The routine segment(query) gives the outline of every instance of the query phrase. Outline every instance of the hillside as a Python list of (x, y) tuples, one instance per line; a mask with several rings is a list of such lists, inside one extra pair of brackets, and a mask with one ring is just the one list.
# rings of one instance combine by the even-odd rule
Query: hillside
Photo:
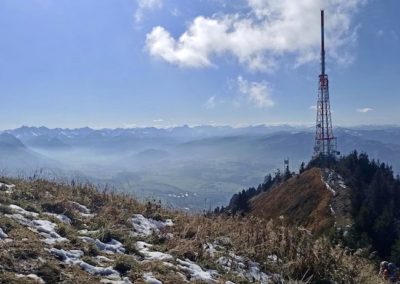
[(315, 240), (307, 231), (280, 222), (276, 223), (255, 217), (243, 217), (189, 215), (165, 209), (157, 203), (140, 203), (131, 197), (98, 191), (90, 185), (63, 185), (35, 179), (28, 181), (3, 178), (0, 187), (0, 275), (1, 283), (189, 283), (293, 283), (297, 280), (313, 284), (324, 279), (344, 283), (380, 283), (372, 263), (365, 259), (347, 254), (343, 249), (333, 246), (324, 239)]
[(350, 209), (350, 200), (349, 191), (343, 183), (340, 177), (332, 178), (334, 172), (324, 171), (318, 168), (313, 168), (299, 175), (293, 177), (270, 190), (257, 195), (250, 200), (250, 215), (268, 219), (275, 219), (284, 218), (290, 223), (299, 226), (303, 226), (314, 233), (319, 234), (329, 229), (334, 225), (344, 227), (351, 224)]
[(276, 187), (271, 190), (258, 195), (251, 200), (251, 208), (250, 215), (276, 220), (283, 217), (293, 224), (297, 225), (301, 225), (314, 232), (320, 232), (332, 226), (334, 222), (334, 217), (329, 208), (333, 198), (333, 194), (327, 188), (321, 179), (321, 169), (314, 168), (304, 173), (297, 177), (292, 178), (286, 182)]
[(42, 155), (35, 152), (24, 145), (20, 140), (13, 136), (4, 132), (3, 134), (0, 134), (0, 170), (9, 174), (20, 174), (27, 171), (31, 171), (38, 170), (42, 168), (50, 167), (54, 168), (60, 165), (56, 162)]

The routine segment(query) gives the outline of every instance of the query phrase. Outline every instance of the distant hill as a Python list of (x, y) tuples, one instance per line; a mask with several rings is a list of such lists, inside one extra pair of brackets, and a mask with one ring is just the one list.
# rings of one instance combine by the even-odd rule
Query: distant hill
[(1, 134), (0, 135), (0, 149), (7, 149), (13, 151), (11, 150), (20, 149), (26, 149), (25, 145), (18, 139), (12, 135), (5, 133)]
[(25, 171), (31, 171), (38, 170), (42, 168), (56, 168), (59, 164), (49, 159), (40, 154), (36, 153), (25, 146), (20, 140), (13, 136), (4, 132), (3, 134), (0, 134), (0, 169), (8, 173), (22, 173)]

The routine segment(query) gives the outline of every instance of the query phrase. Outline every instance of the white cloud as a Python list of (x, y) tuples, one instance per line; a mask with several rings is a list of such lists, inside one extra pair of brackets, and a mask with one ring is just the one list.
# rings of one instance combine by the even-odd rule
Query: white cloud
[(140, 22), (143, 18), (144, 12), (147, 10), (153, 10), (161, 8), (163, 4), (163, 1), (161, 0), (137, 0), (137, 7), (136, 11), (134, 15), (136, 22)]
[(209, 98), (208, 99), (204, 105), (206, 109), (211, 109), (215, 108), (217, 103), (216, 101), (216, 97), (214, 96), (213, 96)]
[(158, 119), (154, 119), (153, 122), (158, 123), (164, 122), (164, 119), (160, 119), (162, 118)]
[(313, 105), (308, 108), (311, 110), (317, 110), (317, 106), (315, 105)]
[(271, 98), (270, 89), (267, 83), (263, 82), (250, 82), (243, 78), (244, 77), (238, 76), (237, 81), (239, 92), (245, 95), (249, 103), (257, 107), (262, 108), (266, 108), (271, 107), (275, 105), (274, 101)]
[(357, 29), (352, 27), (351, 20), (353, 15), (366, 0), (242, 0), (247, 2), (250, 13), (232, 14), (217, 14), (211, 17), (197, 16), (189, 25), (184, 33), (177, 38), (172, 37), (169, 31), (160, 26), (154, 27), (152, 31), (147, 34), (146, 48), (151, 56), (165, 60), (169, 63), (184, 67), (205, 67), (214, 65), (212, 61), (213, 57), (228, 54), (236, 58), (239, 62), (252, 70), (269, 71), (273, 70), (279, 66), (278, 61), (287, 55), (294, 55), (296, 66), (312, 61), (318, 60), (320, 39), (319, 12), (320, 8), (326, 8), (326, 27), (328, 55), (340, 63), (346, 64), (353, 59), (347, 48), (355, 42)]
[(367, 108), (360, 108), (356, 110), (357, 112), (362, 113), (367, 113), (373, 111), (373, 108), (365, 107)]

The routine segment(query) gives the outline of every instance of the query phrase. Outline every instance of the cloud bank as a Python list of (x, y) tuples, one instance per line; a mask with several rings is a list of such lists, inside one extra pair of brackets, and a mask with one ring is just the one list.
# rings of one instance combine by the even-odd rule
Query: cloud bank
[(294, 59), (294, 67), (308, 62), (318, 60), (320, 39), (319, 12), (321, 8), (326, 9), (326, 27), (328, 55), (338, 63), (347, 64), (353, 60), (349, 49), (356, 40), (356, 29), (352, 24), (352, 17), (366, 0), (244, 0), (247, 5), (247, 10), (239, 13), (229, 14), (217, 14), (210, 17), (198, 16), (190, 22), (186, 30), (179, 37), (174, 38), (168, 30), (161, 26), (156, 26), (146, 35), (146, 49), (151, 56), (181, 67), (201, 68), (215, 65), (213, 58), (225, 55), (233, 56), (241, 64), (254, 71), (273, 71), (280, 65), (281, 59), (289, 55)]

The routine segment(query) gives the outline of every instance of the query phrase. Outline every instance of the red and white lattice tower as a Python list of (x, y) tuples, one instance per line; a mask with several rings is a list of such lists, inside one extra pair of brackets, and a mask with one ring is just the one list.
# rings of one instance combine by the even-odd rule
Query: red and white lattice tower
[(325, 57), (324, 34), (324, 12), (322, 9), (321, 14), (321, 73), (319, 76), (319, 83), (318, 94), (317, 109), (316, 130), (315, 134), (314, 157), (335, 157), (337, 153), (336, 146), (336, 139), (333, 134), (331, 115), (329, 93), (329, 83), (328, 76), (325, 72)]

